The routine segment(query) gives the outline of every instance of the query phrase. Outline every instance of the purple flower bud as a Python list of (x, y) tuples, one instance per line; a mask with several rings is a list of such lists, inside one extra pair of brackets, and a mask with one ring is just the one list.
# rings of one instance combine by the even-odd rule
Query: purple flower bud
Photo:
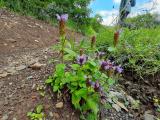
[(120, 67), (122, 66), (116, 66), (116, 70), (118, 73), (122, 73), (123, 71), (124, 70)]
[(87, 79), (86, 84), (88, 87), (92, 85), (92, 81), (89, 79)]
[(103, 61), (99, 64), (101, 65), (101, 69), (104, 70), (105, 70), (105, 66), (107, 66), (107, 62), (105, 61)]
[(96, 81), (94, 86), (94, 90), (97, 92), (99, 92), (100, 85), (98, 81)]
[(68, 14), (64, 14), (60, 15), (56, 14), (57, 18), (59, 21), (64, 21), (65, 23), (68, 19)]
[(77, 58), (77, 63), (81, 65), (85, 64), (85, 63), (87, 60), (88, 59), (87, 56), (83, 55), (79, 56)]

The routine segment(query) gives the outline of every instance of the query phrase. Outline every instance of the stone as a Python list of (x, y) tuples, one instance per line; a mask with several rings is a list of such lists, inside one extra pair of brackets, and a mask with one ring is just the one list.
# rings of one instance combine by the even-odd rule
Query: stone
[(45, 66), (45, 64), (42, 64), (38, 62), (34, 64), (29, 66), (29, 68), (32, 68), (34, 70), (40, 70), (42, 66)]
[(17, 120), (14, 116), (13, 120)]
[(56, 104), (56, 108), (62, 108), (63, 106), (63, 102), (60, 102)]
[(6, 72), (4, 72), (0, 74), (0, 78), (3, 78), (7, 76), (9, 74)]
[(5, 114), (4, 116), (3, 114), (2, 120), (8, 120), (8, 118), (9, 118), (7, 114)]
[(33, 40), (38, 43), (40, 41), (37, 40)]
[(33, 79), (33, 76), (29, 76), (28, 78), (27, 76), (27, 80), (29, 80)]
[(9, 44), (5, 43), (4, 42), (4, 46), (7, 46)]
[(23, 70), (27, 67), (25, 65), (21, 65), (15, 68), (17, 69), (15, 70), (19, 71)]
[(150, 114), (146, 111), (144, 115), (144, 120), (155, 120), (155, 116)]
[(5, 68), (9, 75), (10, 73), (11, 75), (17, 72), (15, 69), (15, 67), (7, 67), (9, 68)]
[(54, 112), (53, 115), (53, 117), (58, 119), (59, 118), (60, 118), (59, 114)]
[(8, 39), (7, 40), (7, 41), (13, 43), (17, 42), (17, 40), (10, 38)]
[(10, 82), (9, 85), (12, 85), (14, 83)]
[(121, 108), (116, 104), (112, 104), (112, 107), (118, 112), (122, 111), (121, 110)]
[(52, 117), (54, 116), (52, 112), (49, 112), (49, 116)]

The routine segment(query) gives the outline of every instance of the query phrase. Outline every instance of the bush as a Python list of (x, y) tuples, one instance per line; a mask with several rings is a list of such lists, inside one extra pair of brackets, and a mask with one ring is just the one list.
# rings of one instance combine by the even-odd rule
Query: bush
[(116, 49), (113, 48), (113, 37), (114, 33), (113, 29), (109, 30), (107, 29), (99, 34), (97, 37), (97, 44), (99, 48), (104, 50), (107, 51), (108, 55), (108, 59), (110, 57), (114, 57), (115, 61), (116, 62), (122, 64), (126, 71), (131, 71), (132, 73), (136, 73), (139, 77), (143, 77), (145, 75), (153, 75), (158, 72), (160, 71), (160, 34), (159, 36), (160, 31), (160, 27), (155, 28), (157, 29), (151, 28), (153, 29), (142, 28), (138, 30), (134, 30), (124, 29), (121, 35), (120, 36), (119, 43)]

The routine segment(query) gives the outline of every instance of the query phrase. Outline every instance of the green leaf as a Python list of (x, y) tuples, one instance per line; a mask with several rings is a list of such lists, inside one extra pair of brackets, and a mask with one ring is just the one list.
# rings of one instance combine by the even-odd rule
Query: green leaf
[(53, 92), (57, 92), (59, 90), (59, 86), (55, 85), (54, 87), (53, 85)]
[(87, 97), (87, 89), (83, 88), (77, 91), (75, 91), (75, 95), (79, 97), (83, 97), (85, 100)]
[(53, 79), (50, 78), (46, 80), (45, 83), (48, 84), (53, 82)]
[(74, 56), (72, 56), (69, 54), (65, 55), (64, 56), (64, 60), (68, 60), (69, 61), (73, 60)]
[(87, 104), (90, 109), (95, 113), (93, 114), (97, 114), (98, 112), (99, 111), (97, 102), (95, 102), (92, 98), (88, 98), (87, 100)]
[(65, 64), (58, 64), (56, 67), (56, 73), (55, 71), (56, 75), (61, 76), (63, 76), (65, 71), (65, 66), (66, 68)]
[(116, 48), (112, 47), (109, 47), (108, 50), (109, 52), (113, 52), (116, 51)]
[(81, 99), (81, 98), (77, 96), (74, 94), (72, 94), (72, 103), (75, 107), (76, 108), (80, 108), (80, 104), (79, 103)]
[(87, 117), (87, 120), (97, 120), (97, 115), (93, 113), (89, 113)]
[(80, 65), (78, 64), (72, 64), (71, 67), (73, 70), (78, 70), (80, 67)]
[(38, 105), (36, 108), (36, 112), (39, 114), (42, 112), (43, 108), (43, 106), (42, 105)]
[(97, 65), (94, 61), (89, 61), (90, 65), (92, 65), (94, 67), (98, 66)]
[(71, 49), (66, 48), (63, 50), (72, 56), (75, 57), (77, 56), (76, 52), (72, 51)]
[(28, 117), (32, 116), (32, 112), (28, 112), (27, 115)]
[(111, 85), (115, 84), (115, 80), (114, 80), (111, 78), (108, 79), (108, 83), (111, 87)]

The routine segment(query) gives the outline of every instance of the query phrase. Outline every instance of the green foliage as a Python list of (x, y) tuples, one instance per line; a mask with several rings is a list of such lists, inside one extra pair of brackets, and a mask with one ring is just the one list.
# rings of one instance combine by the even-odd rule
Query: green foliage
[(135, 17), (131, 18), (127, 18), (126, 21), (127, 22), (131, 24), (133, 26), (135, 26), (133, 27), (137, 29), (146, 28), (156, 28), (159, 24), (160, 26), (160, 23), (158, 19), (157, 21), (158, 15), (159, 14), (154, 14), (146, 13), (148, 14), (139, 15)]
[(160, 47), (160, 37), (159, 33), (160, 31), (160, 27), (157, 26), (156, 28), (149, 28), (151, 29), (146, 28), (142, 28), (138, 30), (132, 30), (125, 28), (123, 28), (123, 31), (120, 36), (119, 43), (116, 49), (112, 51), (110, 48), (112, 48), (113, 44), (114, 29), (107, 29), (99, 33), (99, 35), (97, 35), (97, 46), (100, 48), (98, 49), (104, 50), (108, 53), (108, 57), (114, 57), (116, 63), (117, 63), (121, 64), (126, 71), (131, 71), (135, 73), (136, 73), (136, 75), (142, 78), (145, 75), (153, 75), (158, 72), (160, 71)]
[[(51, 85), (54, 92), (59, 92), (64, 91), (62, 90), (68, 91), (71, 96), (71, 101), (75, 108), (81, 111), (82, 115), (81, 118), (91, 120), (89, 119), (95, 120), (99, 119), (98, 118), (99, 107), (101, 103), (101, 98), (102, 98), (106, 97), (106, 93), (111, 85), (112, 85), (116, 82), (114, 80), (106, 75), (106, 71), (101, 70), (101, 66), (100, 62), (104, 60), (99, 59), (96, 52), (98, 52), (96, 47), (94, 48), (91, 47), (91, 43), (83, 42), (86, 40), (82, 40), (79, 45), (74, 44), (72, 41), (69, 41), (65, 40), (64, 53), (64, 57), (67, 64), (63, 63), (57, 64), (54, 72), (52, 76), (51, 76), (46, 80), (46, 84), (50, 84)], [(78, 52), (80, 52), (80, 57), (78, 53)], [(79, 49), (84, 49), (83, 51)]]
[(1, 0), (0, 3), (0, 7), (5, 7), (15, 12), (18, 12), (25, 15), (33, 16), (39, 19), (51, 22), (52, 23), (57, 24), (56, 20), (55, 22), (56, 16), (56, 14), (62, 14), (66, 13), (68, 14), (70, 19), (68, 22), (68, 26), (72, 29), (77, 30), (75, 31), (81, 32), (85, 35), (91, 36), (92, 35), (99, 31), (99, 27), (103, 27), (102, 26), (100, 23), (102, 22), (102, 17), (99, 15), (94, 16), (96, 17), (91, 18), (90, 15), (91, 11), (88, 6), (92, 0), (50, 0), (8, 0)]
[(43, 107), (42, 105), (38, 105), (35, 110), (34, 112), (28, 112), (27, 115), (31, 120), (45, 120), (45, 116), (43, 112), (42, 113)]

